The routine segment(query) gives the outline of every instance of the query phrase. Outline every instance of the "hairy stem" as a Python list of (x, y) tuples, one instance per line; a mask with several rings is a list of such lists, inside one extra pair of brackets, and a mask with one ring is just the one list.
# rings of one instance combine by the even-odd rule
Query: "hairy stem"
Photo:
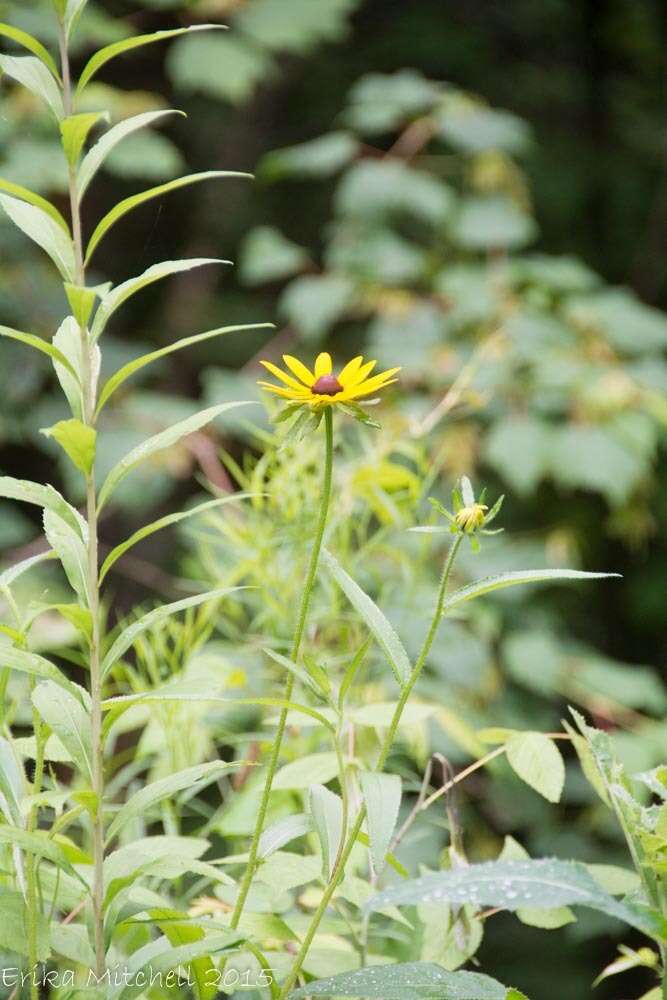
[[(26, 855), (27, 866), (26, 877), (26, 887), (28, 918), (28, 957), (30, 977), (30, 1000), (39, 1000), (39, 988), (37, 978), (34, 974), (37, 965), (38, 947), (38, 920), (39, 910), (37, 896), (37, 872), (38, 858), (33, 855)], [(32, 786), (33, 795), (38, 795), (42, 787), (44, 767), (44, 737), (41, 718), (33, 707), (33, 728), (36, 746), (35, 757), (35, 767)], [(29, 833), (36, 829), (38, 820), (38, 807), (34, 804), (29, 811), (26, 827)], [(30, 690), (34, 689), (35, 684), (33, 679)]]
[[(92, 788), (95, 798), (93, 821), (93, 851), (94, 865), (92, 895), (95, 970), (98, 978), (104, 974), (106, 959), (104, 941), (104, 822), (103, 807), (104, 785), (104, 763), (102, 729), (101, 633), (98, 573), (98, 521), (95, 474), (93, 469), (86, 477), (86, 517), (88, 528), (87, 556), (88, 604), (92, 621), (89, 664), (90, 670), (92, 767)], [(96, 401), (96, 377), (93, 350), (87, 327), (80, 325), (82, 419), (85, 424), (94, 428)], [(69, 166), (69, 193), (77, 285), (85, 286), (85, 270), (81, 219), (75, 167)], [(66, 115), (72, 114), (72, 88), (67, 42), (61, 27), (60, 38), (60, 50), (63, 86), (63, 101)]]
[[(463, 539), (463, 535), (458, 535), (452, 543), (442, 572), (434, 614), (427, 634), (418, 657), (408, 679), (404, 685), (381, 749), (376, 766), (376, 771), (382, 771), (390, 753), (403, 712), (426, 661), (441, 622), (448, 583), (453, 565)], [(293, 965), (283, 985), (279, 1000), (284, 1000), (295, 984), (317, 931), (332, 898), (344, 874), (347, 862), (356, 842), (366, 816), (366, 808), (362, 806), (349, 833), (345, 846), (338, 859), (318, 907), (313, 916)]]
[[(295, 662), (299, 653), (304, 632), (330, 505), (332, 482), (333, 454), (333, 418), (331, 406), (324, 410), (325, 446), (325, 461), (319, 517), (304, 588), (302, 594), (290, 658)], [(274, 779), (280, 755), (286, 725), (288, 709), (284, 708), (281, 712), (275, 737), (271, 748), (266, 777), (245, 873), (231, 920), (231, 927), (236, 928), (239, 923), (257, 865), (259, 842), (264, 826)], [(284, 697), (286, 702), (291, 701), (295, 678), (289, 672), (286, 683)]]

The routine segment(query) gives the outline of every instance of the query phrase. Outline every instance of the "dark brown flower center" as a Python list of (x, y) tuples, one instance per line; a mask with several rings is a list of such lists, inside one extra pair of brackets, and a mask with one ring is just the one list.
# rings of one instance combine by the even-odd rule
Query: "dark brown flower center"
[(343, 387), (338, 380), (333, 374), (326, 374), (319, 377), (311, 387), (311, 391), (316, 394), (333, 396), (343, 391)]

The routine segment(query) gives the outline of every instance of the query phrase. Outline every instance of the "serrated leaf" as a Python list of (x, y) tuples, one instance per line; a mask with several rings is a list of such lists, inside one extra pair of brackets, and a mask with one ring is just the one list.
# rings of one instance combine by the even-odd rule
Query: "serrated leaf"
[(111, 841), (127, 823), (138, 816), (144, 816), (153, 806), (185, 789), (192, 791), (205, 783), (208, 783), (224, 772), (242, 766), (244, 762), (238, 761), (230, 763), (218, 760), (204, 763), (185, 769), (146, 785), (129, 798), (116, 814), (107, 831), (107, 841)]
[(22, 201), (39, 208), (52, 218), (69, 237), (69, 227), (63, 216), (53, 204), (38, 194), (21, 185), (0, 177), (0, 190)]
[(388, 659), (397, 682), (402, 686), (409, 676), (411, 668), (408, 656), (399, 638), (388, 620), (372, 600), (345, 571), (332, 554), (325, 549), (322, 552), (322, 562), (370, 630), (385, 653)]
[(301, 1000), (313, 996), (362, 998), (360, 1000), (418, 1000), (423, 997), (435, 1000), (508, 1000), (508, 989), (495, 980), (483, 974), (472, 972), (448, 972), (439, 965), (429, 962), (408, 962), (374, 966), (311, 982), (289, 994), (290, 1000)]
[(377, 874), (383, 869), (398, 817), (402, 793), (401, 778), (397, 775), (374, 772), (362, 771), (359, 776), (363, 796), (366, 807), (368, 831), (374, 868)]
[(95, 74), (110, 60), (135, 48), (161, 41), (184, 34), (206, 30), (224, 29), (225, 25), (203, 24), (182, 28), (165, 30), (147, 34), (134, 36), (111, 44), (97, 51), (89, 60), (83, 70), (79, 79), (76, 90), (77, 96), (85, 88)]
[(95, 460), (96, 444), (96, 432), (94, 428), (73, 417), (72, 419), (60, 421), (51, 427), (42, 429), (41, 433), (47, 437), (52, 438), (61, 446), (75, 466), (87, 476), (91, 472)]
[(329, 880), (332, 874), (343, 835), (343, 806), (341, 798), (321, 784), (312, 784), (309, 789), (309, 807), (314, 827), (321, 845), (322, 863), (322, 876), (325, 881)]
[(667, 920), (656, 911), (620, 902), (604, 891), (582, 863), (553, 859), (489, 862), (423, 876), (378, 893), (368, 904), (368, 910), (376, 910), (391, 905), (410, 905), (426, 902), (447, 902), (457, 905), (470, 903), (480, 907), (499, 907), (512, 911), (525, 908), (538, 909), (551, 909), (562, 906), (584, 906), (606, 913), (651, 936), (663, 940), (667, 939)]
[(64, 108), (60, 89), (56, 80), (50, 71), (40, 58), (33, 56), (15, 56), (0, 55), (0, 70), (22, 85), (43, 101), (54, 115), (58, 121), (64, 117)]
[(91, 742), (90, 718), (79, 699), (61, 686), (47, 680), (36, 687), (32, 694), (32, 701), (40, 715), (70, 754), (80, 770), (91, 782), (93, 754)]
[(258, 851), (258, 857), (264, 859), (295, 839), (299, 838), (312, 831), (313, 827), (311, 817), (304, 813), (300, 813), (285, 817), (265, 829), (260, 837)]
[(51, 662), (38, 654), (4, 645), (0, 649), (0, 667), (15, 670), (46, 681), (50, 681), (67, 691), (74, 697), (86, 704), (90, 702), (86, 691), (71, 681)]
[(112, 151), (122, 140), (138, 130), (149, 126), (158, 120), (169, 115), (185, 115), (181, 111), (174, 109), (163, 109), (156, 111), (150, 111), (135, 115), (118, 123), (108, 130), (90, 149), (80, 164), (77, 176), (77, 188), (79, 200), (81, 200), (94, 177)]
[(223, 412), (249, 403), (240, 401), (220, 404), (201, 411), (173, 425), (146, 440), (132, 450), (111, 470), (101, 488), (98, 499), (98, 509), (101, 509), (124, 478), (143, 461), (160, 451), (170, 447), (188, 435), (195, 432), (212, 421)]
[(510, 736), (506, 744), (506, 754), (509, 764), (519, 777), (549, 801), (555, 803), (560, 800), (565, 780), (565, 768), (562, 756), (553, 740), (540, 732), (520, 732)]
[(445, 602), (444, 607), (445, 613), (462, 603), (503, 588), (533, 583), (546, 583), (568, 581), (613, 578), (620, 578), (620, 574), (589, 572), (565, 569), (532, 570), (508, 572), (488, 577), (474, 582), (452, 593)]
[(78, 378), (76, 371), (64, 354), (55, 346), (51, 343), (35, 335), (18, 331), (8, 327), (0, 326), (0, 336), (15, 340), (33, 348), (50, 357), (68, 370), (76, 378)]
[(231, 333), (252, 330), (273, 328), (273, 324), (264, 323), (262, 324), (248, 324), (218, 328), (184, 338), (172, 344), (144, 355), (129, 362), (115, 373), (105, 384), (100, 394), (100, 398), (97, 407), (98, 414), (111, 396), (120, 386), (123, 382), (137, 371), (156, 360), (182, 349), (209, 339)]
[(64, 152), (71, 167), (76, 166), (90, 131), (102, 119), (109, 120), (108, 112), (87, 112), (79, 114), (71, 115), (60, 122), (60, 129)]
[(4, 23), (0, 23), (0, 35), (10, 39), (27, 49), (35, 56), (40, 59), (57, 80), (59, 80), (59, 72), (55, 61), (49, 52), (40, 41), (28, 33), (14, 26)]
[(101, 668), (103, 677), (133, 644), (139, 635), (172, 615), (188, 608), (197, 606), (207, 601), (221, 598), (235, 592), (241, 588), (222, 588), (193, 595), (184, 599), (161, 606), (146, 614), (122, 630), (103, 659)]
[(103, 238), (116, 222), (133, 209), (150, 200), (185, 186), (211, 179), (230, 178), (252, 178), (251, 174), (235, 171), (207, 171), (189, 175), (172, 180), (124, 199), (102, 218), (93, 232), (86, 249), (85, 264), (88, 264), (95, 250)]
[(72, 241), (59, 223), (49, 214), (40, 207), (7, 195), (0, 194), (0, 204), (11, 221), (39, 246), (43, 249), (52, 260), (65, 280), (73, 281), (76, 266)]

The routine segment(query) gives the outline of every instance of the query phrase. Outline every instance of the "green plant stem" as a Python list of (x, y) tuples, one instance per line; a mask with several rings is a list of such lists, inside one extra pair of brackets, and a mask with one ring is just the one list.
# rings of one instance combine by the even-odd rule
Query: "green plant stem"
[[(302, 642), (329, 510), (332, 486), (333, 452), (333, 416), (331, 407), (327, 407), (324, 412), (325, 446), (325, 458), (322, 490), (320, 502), (320, 511), (307, 574), (302, 594), (290, 658), (296, 662)], [(263, 831), (271, 792), (281, 750), (287, 719), (288, 709), (281, 710), (275, 737), (271, 749), (265, 782), (247, 864), (230, 924), (233, 929), (238, 926), (257, 866), (260, 837)], [(286, 683), (284, 697), (286, 702), (291, 702), (295, 678), (289, 672)]]
[[(37, 868), (38, 859), (34, 856), (27, 856), (26, 889), (28, 917), (28, 961), (30, 976), (30, 1000), (39, 1000), (39, 987), (36, 978), (33, 974), (37, 966), (38, 948), (37, 936), (38, 932)], [(36, 746), (35, 759), (35, 767), (32, 786), (33, 795), (38, 795), (42, 786), (44, 767), (44, 748), (43, 731), (40, 716), (33, 707), (33, 728)], [(32, 832), (36, 829), (38, 817), (38, 807), (34, 804), (29, 811), (26, 825), (28, 832)], [(35, 683), (33, 678), (30, 691), (34, 690)]]
[[(441, 622), (448, 583), (453, 565), (463, 539), (463, 535), (458, 535), (452, 543), (442, 572), (434, 614), (427, 634), (416, 662), (403, 688), (382, 746), (375, 770), (382, 771), (389, 756), (404, 709), (424, 666)], [(361, 830), (366, 814), (365, 806), (362, 806), (358, 814), (320, 902), (313, 916), (291, 970), (283, 985), (279, 1000), (284, 1000), (292, 989), (296, 982), (311, 945), (332, 898), (344, 874), (346, 865)]]
[[(86, 518), (88, 526), (87, 558), (88, 562), (88, 604), (92, 621), (89, 664), (90, 668), (92, 769), (92, 789), (95, 799), (93, 818), (93, 857), (94, 863), (92, 897), (95, 962), (97, 979), (104, 975), (106, 960), (104, 937), (104, 821), (103, 808), (104, 786), (104, 763), (102, 729), (102, 684), (100, 655), (101, 643), (98, 568), (98, 519), (95, 474), (93, 469), (86, 477)], [(80, 325), (82, 416), (84, 424), (95, 427), (96, 393), (96, 380), (92, 355), (93, 350), (87, 328)], [(69, 165), (69, 193), (77, 285), (85, 286), (85, 271), (81, 220), (75, 167)], [(63, 100), (66, 116), (72, 113), (72, 87), (67, 42), (61, 25), (60, 32), (60, 48), (63, 88)]]

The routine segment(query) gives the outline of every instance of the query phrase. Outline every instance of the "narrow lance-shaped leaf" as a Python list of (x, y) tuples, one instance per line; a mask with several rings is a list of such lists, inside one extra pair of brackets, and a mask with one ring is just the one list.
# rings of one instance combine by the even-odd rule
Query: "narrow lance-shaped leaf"
[(200, 173), (184, 176), (162, 184), (124, 199), (102, 218), (92, 234), (86, 250), (85, 263), (89, 262), (95, 250), (106, 234), (116, 222), (129, 212), (145, 202), (185, 186), (207, 180), (233, 177), (242, 178), (252, 178), (251, 174), (234, 171), (206, 171)]
[(55, 360), (69, 371), (78, 380), (77, 372), (65, 355), (55, 346), (51, 343), (35, 335), (18, 331), (8, 327), (0, 326), (0, 335), (5, 337), (25, 344), (37, 350)]
[(133, 546), (152, 534), (181, 521), (207, 512), (230, 503), (241, 501), (253, 495), (254, 494), (236, 494), (204, 502), (187, 510), (167, 515), (139, 529), (112, 550), (104, 561), (99, 574), (99, 583), (101, 584), (109, 571), (118, 559)]
[(3, 178), (0, 178), (0, 190), (23, 201), (43, 210), (48, 215), (62, 228), (65, 233), (69, 236), (69, 227), (63, 216), (53, 204), (38, 194), (23, 186)]
[(10, 844), (25, 852), (49, 861), (70, 875), (78, 879), (87, 886), (86, 882), (76, 871), (68, 860), (62, 848), (43, 831), (29, 832), (23, 829), (13, 826), (0, 825), (0, 844)]
[(312, 831), (313, 825), (311, 817), (304, 813), (300, 813), (285, 817), (266, 828), (260, 838), (258, 852), (259, 858), (264, 859), (291, 841)]
[(49, 680), (66, 690), (85, 705), (89, 704), (90, 699), (86, 691), (70, 680), (51, 662), (38, 654), (4, 645), (0, 649), (0, 668), (9, 668), (24, 673), (42, 680)]
[(57, 554), (70, 584), (84, 604), (89, 605), (89, 588), (87, 550), (78, 532), (67, 522), (57, 514), (52, 511), (46, 510), (43, 517), (44, 529), (47, 540), (52, 548)]
[(43, 209), (8, 195), (0, 195), (0, 204), (12, 222), (45, 251), (55, 264), (63, 278), (69, 281), (73, 280), (75, 269), (75, 259), (73, 245), (69, 236), (55, 220)]
[(170, 354), (206, 340), (231, 333), (252, 330), (273, 328), (273, 324), (265, 323), (222, 327), (184, 338), (176, 342), (132, 360), (111, 376), (102, 389), (97, 407), (98, 414), (111, 396), (123, 383), (130, 376), (152, 362)]
[(105, 656), (102, 665), (102, 675), (106, 674), (111, 668), (135, 642), (139, 635), (168, 617), (188, 608), (197, 606), (208, 601), (222, 598), (242, 588), (223, 588), (194, 595), (184, 599), (161, 606), (146, 614), (130, 625), (123, 629)]
[(0, 23), (0, 35), (10, 39), (28, 50), (35, 56), (41, 60), (57, 80), (59, 80), (59, 72), (55, 61), (49, 52), (40, 41), (28, 33), (14, 26), (4, 23)]
[(180, 421), (143, 442), (128, 453), (109, 473), (99, 493), (98, 506), (101, 509), (124, 478), (144, 460), (163, 450), (172, 446), (188, 435), (197, 431), (218, 417), (221, 413), (239, 406), (249, 405), (249, 402), (230, 402), (208, 408)]
[(67, 40), (69, 40), (88, 1), (89, 0), (67, 0), (66, 5), (64, 23)]
[(400, 806), (402, 789), (400, 776), (375, 772), (361, 772), (359, 778), (366, 807), (368, 831), (374, 868), (377, 873), (382, 870), (395, 828)]
[(56, 555), (53, 551), (48, 550), (20, 561), (9, 567), (0, 573), (0, 588), (11, 586), (16, 579), (35, 566), (47, 561), (55, 559)]
[(57, 81), (41, 59), (34, 56), (16, 56), (0, 55), (0, 70), (25, 87), (43, 101), (58, 120), (64, 118), (64, 108), (60, 89)]
[(21, 803), (25, 793), (24, 784), (24, 774), (11, 744), (6, 738), (0, 736), (0, 811), (4, 813), (6, 822), (15, 826), (22, 826)]
[(50, 681), (45, 681), (36, 687), (32, 695), (33, 703), (42, 718), (56, 735), (88, 780), (92, 782), (92, 750), (90, 732), (90, 718), (80, 701), (67, 691)]
[(3, 475), (0, 479), (0, 498), (11, 499), (35, 505), (47, 510), (52, 510), (79, 532), (83, 540), (87, 540), (87, 524), (76, 510), (68, 504), (58, 491), (48, 484), (44, 485), (27, 480), (21, 480)]
[(401, 687), (410, 674), (410, 660), (399, 638), (388, 620), (372, 600), (346, 572), (330, 552), (323, 550), (322, 561), (352, 605), (368, 627), (387, 656), (397, 681)]
[(95, 175), (116, 145), (134, 132), (149, 125), (162, 118), (169, 115), (184, 115), (184, 113), (175, 109), (164, 109), (157, 111), (145, 112), (131, 117), (113, 126), (92, 146), (80, 164), (77, 177), (77, 189), (79, 200), (81, 200)]
[(82, 114), (71, 115), (60, 122), (60, 130), (62, 138), (64, 152), (71, 167), (76, 166), (89, 133), (94, 126), (102, 119), (109, 120), (108, 112), (87, 112)]
[(114, 984), (107, 994), (107, 1000), (132, 1000), (145, 992), (145, 983), (150, 981), (151, 977), (156, 977), (179, 967), (193, 962), (200, 958), (220, 953), (231, 947), (242, 938), (242, 934), (230, 931), (212, 933), (201, 940), (192, 943), (174, 947), (165, 935), (134, 952), (124, 965), (123, 975), (118, 977), (120, 984)]
[(73, 418), (68, 420), (63, 420), (48, 428), (41, 429), (41, 433), (48, 437), (53, 438), (63, 449), (77, 469), (87, 475), (91, 472), (95, 460), (96, 442), (96, 433), (95, 429), (77, 419)]
[(245, 762), (238, 761), (230, 763), (218, 760), (193, 766), (146, 785), (138, 791), (121, 807), (108, 828), (107, 839), (110, 842), (128, 822), (140, 815), (144, 816), (153, 806), (185, 789), (191, 790), (210, 782), (226, 771), (242, 766)]
[(182, 28), (165, 30), (147, 34), (134, 36), (111, 44), (97, 51), (89, 60), (80, 76), (76, 90), (77, 96), (85, 88), (95, 74), (110, 60), (135, 48), (166, 40), (173, 37), (195, 31), (225, 29), (224, 25), (204, 24)]
[(304, 1000), (308, 997), (335, 997), (340, 996), (370, 1000), (419, 1000), (426, 997), (435, 1000), (510, 1000), (511, 992), (499, 982), (483, 974), (465, 971), (451, 972), (432, 962), (409, 962), (369, 967), (314, 981), (290, 993), (290, 1000)]
[(343, 834), (343, 807), (341, 798), (321, 784), (313, 784), (309, 790), (309, 804), (312, 820), (320, 842), (322, 854), (322, 877), (326, 882), (331, 877)]
[(140, 275), (123, 282), (103, 295), (102, 300), (96, 312), (91, 329), (91, 338), (95, 341), (99, 338), (112, 314), (126, 301), (134, 294), (153, 283), (166, 277), (202, 266), (212, 264), (225, 264), (230, 263), (224, 260), (209, 258), (192, 258), (179, 260), (167, 261), (153, 265)]
[(496, 590), (519, 585), (534, 583), (544, 583), (612, 578), (619, 578), (620, 574), (613, 573), (589, 572), (565, 569), (544, 569), (508, 572), (488, 577), (474, 582), (452, 593), (446, 600), (444, 606), (445, 613), (460, 604)]

